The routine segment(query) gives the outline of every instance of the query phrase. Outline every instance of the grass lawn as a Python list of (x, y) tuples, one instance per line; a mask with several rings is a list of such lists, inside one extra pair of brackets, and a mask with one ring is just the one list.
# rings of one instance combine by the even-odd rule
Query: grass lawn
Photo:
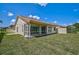
[(74, 55), (72, 54), (78, 55), (79, 53), (79, 34), (52, 34), (54, 35), (50, 35), (37, 38), (28, 39), (23, 37), (24, 36), (18, 35), (5, 35), (0, 45), (0, 54), (3, 55), (50, 55), (48, 54), (53, 55), (64, 55), (62, 54), (67, 55)]

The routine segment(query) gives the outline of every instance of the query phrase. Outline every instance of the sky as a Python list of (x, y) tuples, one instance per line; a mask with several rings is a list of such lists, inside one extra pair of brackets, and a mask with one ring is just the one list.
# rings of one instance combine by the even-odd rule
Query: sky
[(72, 24), (76, 22), (79, 22), (79, 4), (75, 3), (0, 3), (0, 20), (4, 21), (3, 22), (2, 26), (6, 27), (7, 26), (11, 25), (12, 24), (16, 21), (16, 17), (19, 16), (26, 16), (34, 18), (38, 20), (39, 20), (50, 23), (55, 23), (59, 25), (63, 25), (64, 26)]

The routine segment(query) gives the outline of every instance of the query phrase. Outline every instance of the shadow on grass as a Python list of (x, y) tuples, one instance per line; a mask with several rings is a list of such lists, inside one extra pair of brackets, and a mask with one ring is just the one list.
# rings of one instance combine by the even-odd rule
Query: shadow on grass
[(3, 38), (6, 33), (6, 29), (1, 29), (0, 32), (0, 43), (1, 43)]
[(43, 37), (54, 34), (56, 33), (51, 33), (53, 34), (44, 34), (36, 36), (35, 35), (36, 38)]

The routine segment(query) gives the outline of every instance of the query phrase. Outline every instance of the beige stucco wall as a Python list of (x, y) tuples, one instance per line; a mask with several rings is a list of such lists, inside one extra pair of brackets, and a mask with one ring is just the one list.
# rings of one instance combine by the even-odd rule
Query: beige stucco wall
[(58, 33), (61, 34), (66, 34), (67, 33), (67, 29), (65, 28), (58, 28)]
[[(17, 23), (15, 27), (15, 30), (16, 34), (20, 34), (24, 36), (24, 24), (29, 25), (22, 20), (20, 19), (22, 18), (18, 18)], [(18, 33), (17, 30), (17, 26), (18, 28)]]

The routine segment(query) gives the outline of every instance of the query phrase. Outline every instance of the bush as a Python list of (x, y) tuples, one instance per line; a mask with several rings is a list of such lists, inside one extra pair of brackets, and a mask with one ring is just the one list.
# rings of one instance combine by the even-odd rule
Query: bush
[(4, 36), (6, 32), (6, 29), (0, 29), (0, 43), (1, 43)]

